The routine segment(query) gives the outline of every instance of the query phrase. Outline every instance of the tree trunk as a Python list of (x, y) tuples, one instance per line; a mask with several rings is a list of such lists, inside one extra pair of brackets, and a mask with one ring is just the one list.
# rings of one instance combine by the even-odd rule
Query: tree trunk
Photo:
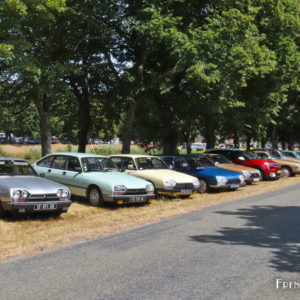
[(272, 125), (271, 132), (271, 138), (272, 148), (274, 149), (278, 149), (277, 136), (277, 125)]
[(246, 144), (247, 150), (250, 150), (251, 144), (251, 137), (250, 133), (247, 133), (246, 136)]
[(125, 122), (122, 131), (122, 135), (123, 141), (121, 154), (129, 154), (130, 152), (131, 141), (133, 134), (133, 126), (135, 115), (136, 108), (136, 104), (135, 102), (131, 102), (129, 105), (127, 112)]
[(235, 130), (234, 135), (234, 146), (235, 148), (239, 148), (240, 146), (239, 135), (237, 130)]
[(39, 110), (40, 124), (40, 129), (41, 145), (42, 157), (51, 153), (51, 127), (50, 123), (51, 111), (51, 104), (49, 99), (45, 96), (44, 95), (42, 101), (38, 106)]
[[(77, 80), (73, 78), (70, 81), (74, 94), (75, 95), (79, 105), (78, 117), (79, 119), (79, 135), (78, 148), (78, 152), (83, 153), (87, 152), (86, 151), (86, 147), (89, 129), (90, 129), (90, 118), (91, 120), (90, 113), (90, 108), (89, 89), (88, 80), (85, 76), (84, 78), (80, 78), (77, 83)], [(80, 91), (82, 88), (82, 92)], [(81, 89), (79, 87), (80, 85)]]
[(209, 107), (207, 106), (205, 106), (206, 109), (204, 121), (204, 134), (207, 146), (206, 144), (206, 148), (208, 149), (211, 149), (215, 147), (215, 131), (213, 117)]

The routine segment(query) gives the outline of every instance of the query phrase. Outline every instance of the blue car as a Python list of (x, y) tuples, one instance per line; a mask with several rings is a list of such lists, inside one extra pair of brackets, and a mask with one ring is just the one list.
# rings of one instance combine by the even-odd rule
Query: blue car
[(246, 184), (244, 176), (239, 173), (220, 168), (217, 167), (211, 159), (206, 156), (199, 154), (193, 154), (189, 155), (171, 156), (163, 155), (159, 155), (169, 167), (177, 171), (186, 173), (190, 175), (194, 176), (198, 178), (200, 182), (200, 192), (203, 193), (209, 190), (236, 190), (237, 188)]

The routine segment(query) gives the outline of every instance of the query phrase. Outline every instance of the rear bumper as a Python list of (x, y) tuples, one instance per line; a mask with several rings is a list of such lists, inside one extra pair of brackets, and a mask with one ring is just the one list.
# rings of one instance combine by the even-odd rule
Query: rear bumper
[(134, 195), (103, 195), (103, 197), (104, 201), (109, 202), (121, 204), (134, 203), (146, 203), (150, 201), (155, 198), (155, 195), (153, 194), (139, 194), (141, 195), (136, 194)]
[(43, 212), (47, 211), (48, 212), (54, 212), (56, 211), (67, 212), (68, 208), (71, 204), (72, 203), (69, 199), (65, 201), (42, 201), (30, 202), (2, 203), (3, 210), (6, 211), (21, 213)]

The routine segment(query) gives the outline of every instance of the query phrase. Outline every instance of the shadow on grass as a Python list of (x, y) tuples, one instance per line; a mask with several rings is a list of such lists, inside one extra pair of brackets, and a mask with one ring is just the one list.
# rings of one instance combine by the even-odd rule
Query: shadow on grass
[(271, 249), (273, 257), (269, 262), (269, 266), (279, 271), (294, 272), (300, 272), (300, 206), (294, 206), (282, 207), (276, 206), (255, 206), (245, 209), (240, 209), (234, 212), (226, 211), (216, 212), (219, 214), (236, 216), (247, 221), (243, 228), (234, 228), (226, 227), (222, 228), (218, 231), (219, 235), (207, 235), (191, 236), (192, 240), (203, 243), (214, 243), (228, 245), (244, 245), (267, 248)]

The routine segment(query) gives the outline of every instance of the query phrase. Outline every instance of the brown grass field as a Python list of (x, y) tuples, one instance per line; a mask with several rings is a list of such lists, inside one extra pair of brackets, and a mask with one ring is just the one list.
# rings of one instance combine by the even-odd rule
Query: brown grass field
[(288, 178), (283, 178), (278, 181), (273, 181), (261, 182), (245, 187), (232, 192), (198, 194), (189, 199), (181, 200), (160, 199), (153, 201), (150, 205), (140, 206), (110, 206), (102, 208), (89, 207), (84, 201), (80, 202), (76, 201), (73, 202), (68, 212), (57, 219), (51, 219), (47, 220), (34, 218), (24, 219), (19, 219), (7, 218), (0, 220), (0, 260), (11, 258), (21, 255), (35, 254), (42, 251), (64, 246), (108, 235), (146, 224), (158, 221), (197, 210), (223, 202), (231, 201), (280, 189), (291, 185), (300, 183), (300, 176)]

